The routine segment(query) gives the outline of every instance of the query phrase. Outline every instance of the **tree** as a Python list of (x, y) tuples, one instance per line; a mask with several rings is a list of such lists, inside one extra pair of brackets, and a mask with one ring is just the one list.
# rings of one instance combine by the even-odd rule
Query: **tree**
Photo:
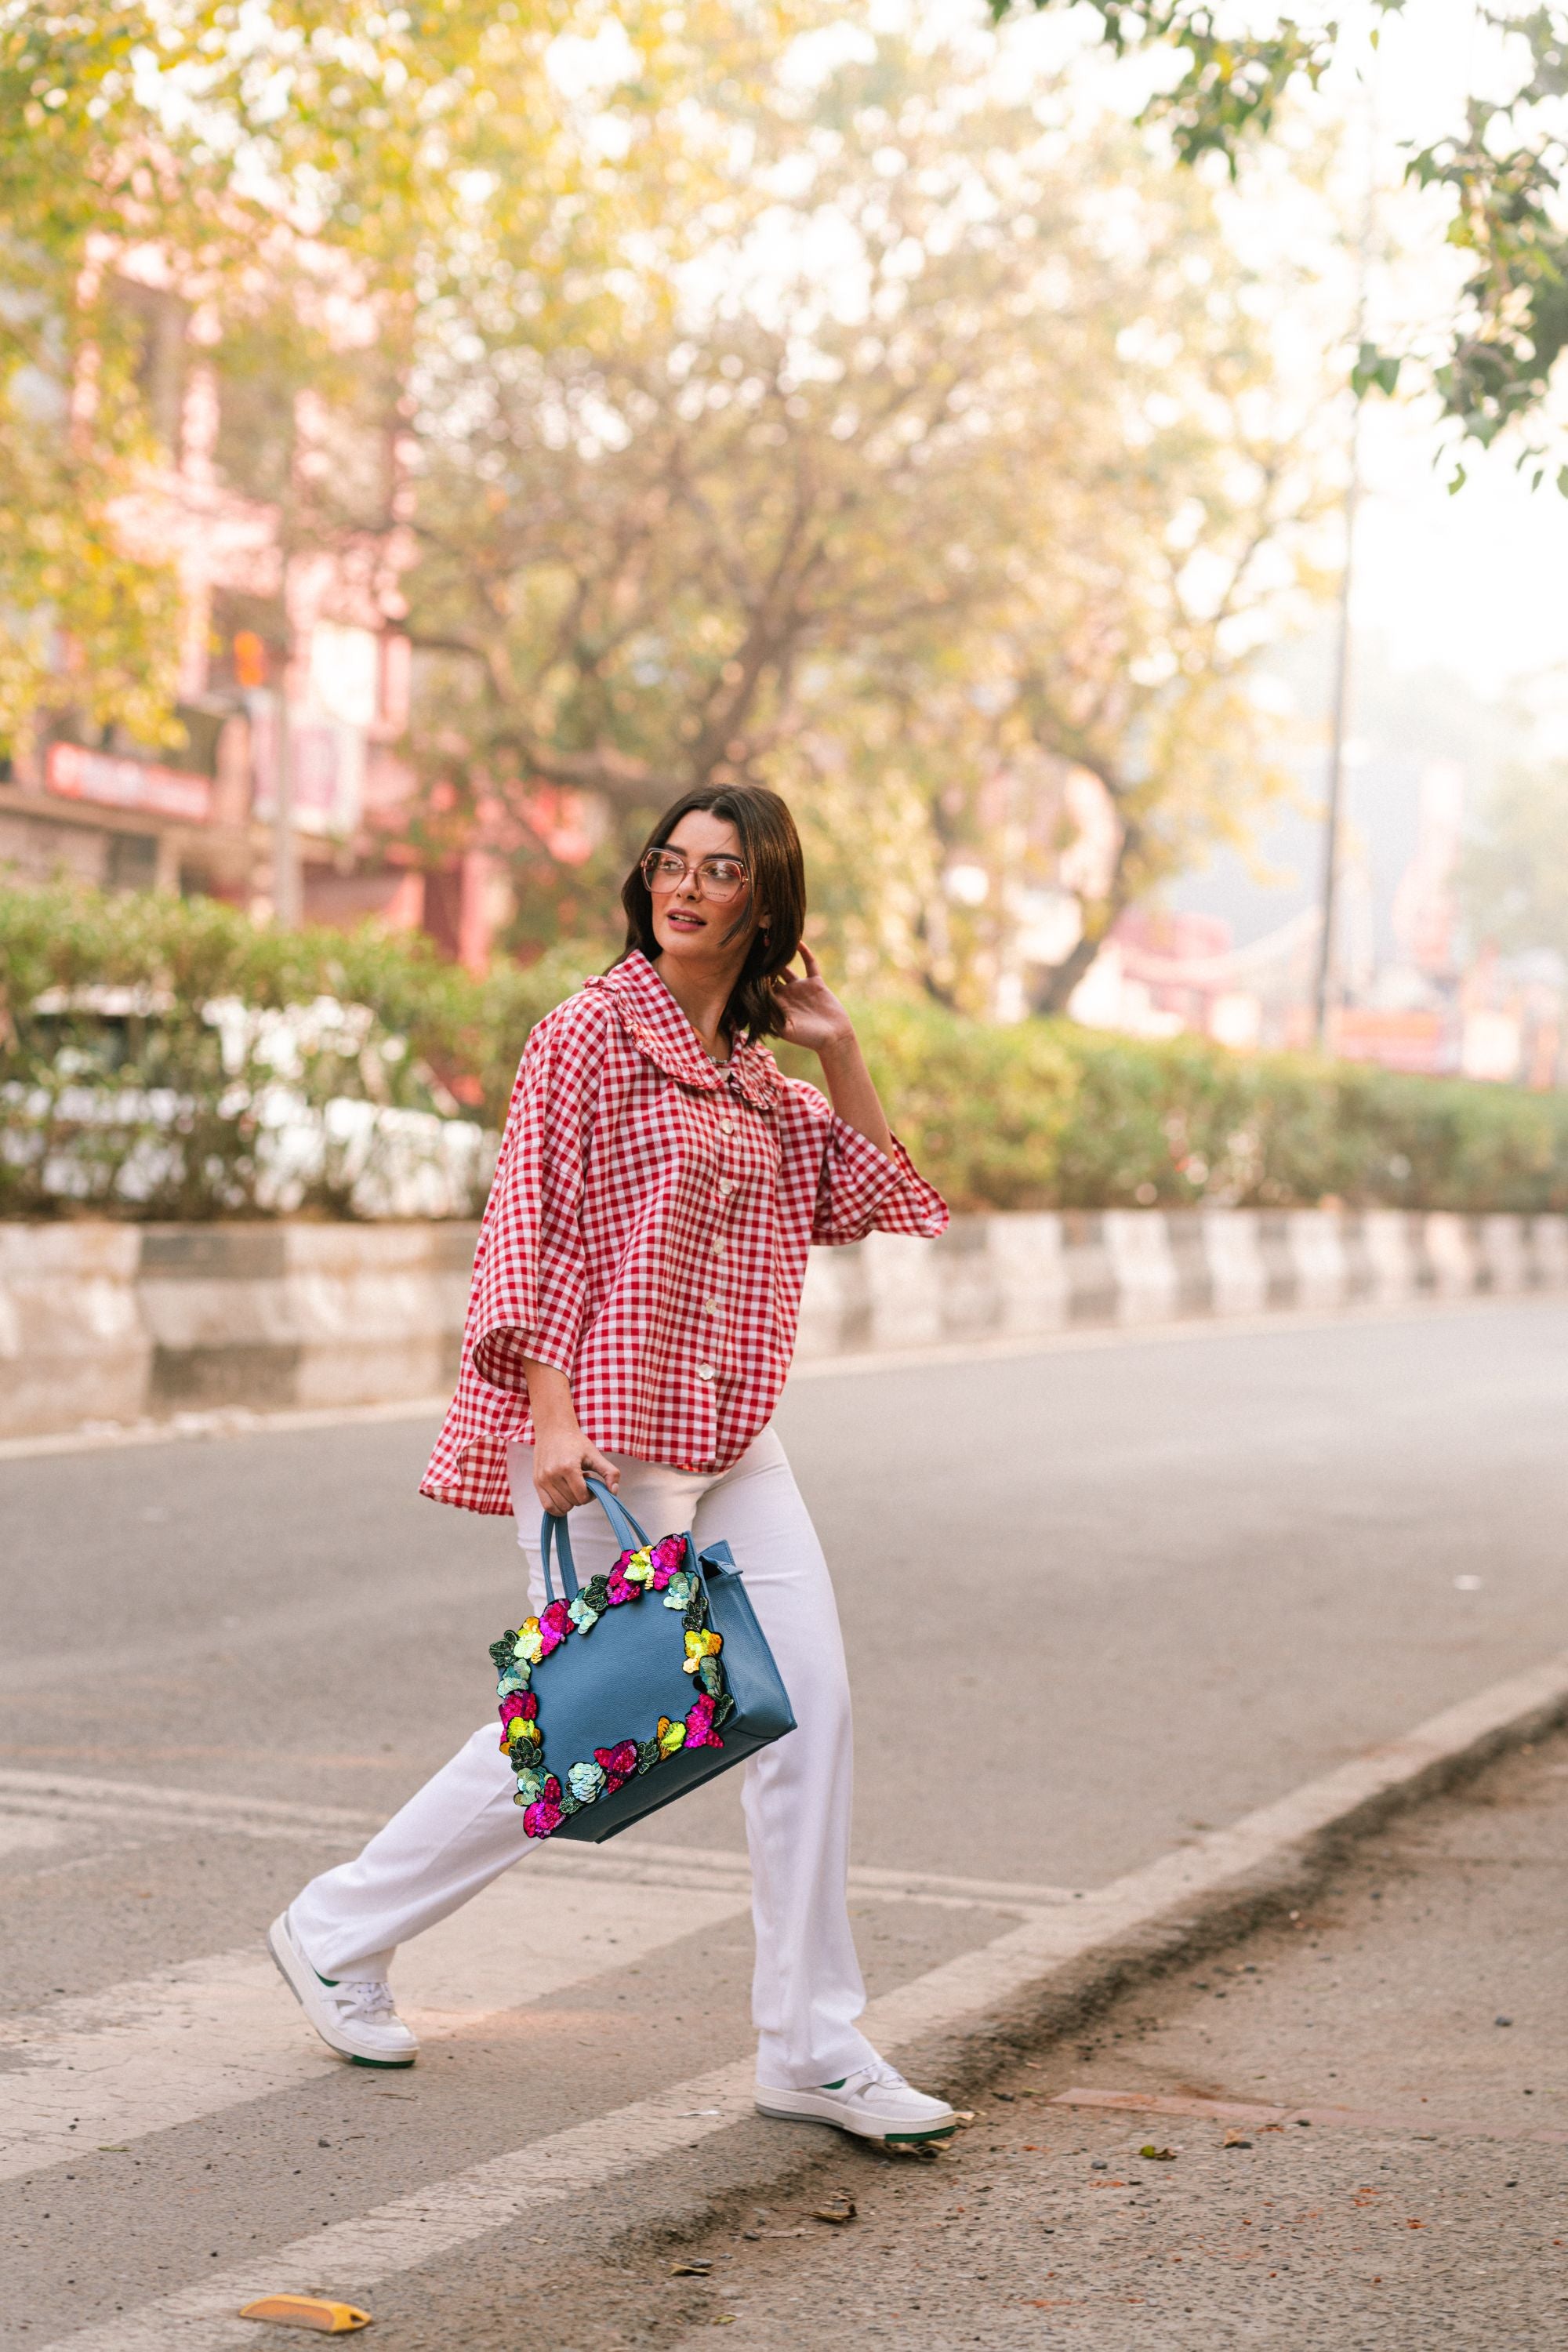
[[(441, 0), (372, 15), (301, 0), (0, 0), (0, 751), (24, 741), (37, 708), (68, 704), (85, 718), (156, 741), (170, 729), (176, 634), (170, 569), (129, 543), (120, 511), (169, 448), (169, 334), (196, 318), (208, 352), (258, 362), (284, 405), (306, 384), (390, 424), (412, 354), (454, 299), (528, 318), (542, 337), (607, 299), (612, 264), (634, 235), (649, 235), (693, 158), (669, 137), (670, 111), (690, 83), (713, 0), (612, 10), (596, 0)], [(341, 365), (346, 342), (363, 351), (374, 337), (380, 386)], [(575, 98), (556, 68), (574, 43), (580, 91)], [(765, 45), (775, 22), (766, 5), (754, 12), (753, 40)]]
[(1293, 290), (1261, 287), (1228, 252), (1215, 199), (1116, 130), (1064, 140), (1049, 89), (1000, 93), (984, 61), (885, 39), (806, 88), (786, 62), (773, 88), (725, 110), (747, 153), (745, 182), (688, 222), (685, 253), (616, 340), (543, 350), (468, 325), (422, 374), (411, 523), (419, 556), (405, 583), (421, 669), (419, 747), (435, 823), (458, 833), (510, 825), (526, 851), (542, 786), (590, 792), (629, 828), (689, 782), (752, 775), (792, 793), (827, 876), (826, 900), (847, 941), (911, 966), (940, 993), (971, 995), (984, 940), (933, 921), (935, 882), (972, 834), (994, 842), (994, 772), (1020, 772), (1040, 862), (1055, 860), (1066, 771), (1090, 768), (1113, 801), (1121, 844), (1105, 892), (1084, 911), (1088, 936), (1199, 842), (1234, 826), (1266, 781), (1244, 665), (1302, 577), (1302, 544), (1316, 506), (1315, 383), (1282, 390), (1268, 312)]
[[(148, 151), (146, 111), (136, 90), (136, 60), (152, 23), (135, 8), (89, 4), (68, 13), (8, 0), (0, 8), (0, 752), (25, 739), (38, 703), (68, 695), (95, 722), (119, 719), (153, 731), (166, 715), (173, 684), (174, 583), (167, 571), (125, 555), (111, 514), (149, 444), (149, 418), (137, 380), (141, 352), (131, 320), (114, 311), (103, 272), (90, 304), (85, 298), (93, 240), (108, 220), (158, 202), (166, 191), (155, 176), (140, 184), (108, 159)], [(89, 338), (95, 356), (89, 380), (80, 371)]]
[[(1447, 241), (1468, 257), (1471, 267), (1444, 356), (1430, 376), (1444, 416), (1483, 447), (1514, 427), (1521, 463), (1542, 478), (1547, 449), (1538, 436), (1553, 373), (1568, 339), (1568, 226), (1562, 201), (1568, 142), (1563, 128), (1563, 100), (1568, 89), (1568, 11), (1544, 4), (1520, 15), (1483, 16), (1487, 26), (1508, 37), (1519, 79), (1500, 102), (1469, 98), (1460, 125), (1411, 157), (1405, 171), (1413, 184), (1446, 190), (1451, 204)], [(1184, 59), (1179, 78), (1148, 102), (1142, 120), (1165, 124), (1183, 163), (1217, 154), (1234, 174), (1246, 139), (1269, 131), (1288, 93), (1300, 86), (1316, 89), (1332, 58), (1356, 37), (1333, 19), (1311, 27), (1286, 16), (1264, 31), (1218, 17), (1209, 0), (1081, 0), (1100, 19), (1103, 41), (1119, 54), (1145, 42), (1169, 44)], [(1406, 362), (1365, 343), (1356, 358), (1355, 389), (1393, 391)], [(995, 21), (1023, 8), (1073, 5), (1075, 0), (988, 0)], [(1405, 0), (1375, 0), (1379, 16), (1403, 12)], [(1568, 495), (1568, 465), (1558, 465), (1557, 488)]]

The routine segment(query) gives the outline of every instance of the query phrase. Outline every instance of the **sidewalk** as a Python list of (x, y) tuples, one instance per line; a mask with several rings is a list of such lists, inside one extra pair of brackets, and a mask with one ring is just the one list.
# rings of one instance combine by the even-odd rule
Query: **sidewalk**
[[(1001, 2078), (951, 2154), (935, 2163), (891, 2162), (822, 2137), (822, 2162), (805, 2187), (767, 2211), (749, 2204), (704, 2239), (563, 2281), (528, 2310), (528, 2338), (563, 2352), (623, 2352), (635, 2345), (700, 2352), (722, 2324), (725, 2352), (803, 2352), (803, 2347), (892, 2345), (906, 2352), (1090, 2345), (1095, 2352), (1172, 2352), (1233, 2344), (1281, 2352), (1424, 2352), (1434, 2345), (1541, 2351), (1568, 2343), (1568, 2069), (1562, 2025), (1568, 2008), (1568, 1736), (1501, 1761), (1467, 1789), (1402, 1819), (1352, 1851), (1311, 1907), (1114, 2003), (1076, 2046), (1048, 2049)], [(487, 2351), (508, 2341), (517, 2313), (473, 2304), (460, 2320), (408, 2310), (379, 2335), (384, 2352)], [(834, 2191), (857, 2200), (858, 2219), (837, 2227), (815, 2218)], [(671, 2276), (680, 2260), (711, 2262), (704, 2278)]]

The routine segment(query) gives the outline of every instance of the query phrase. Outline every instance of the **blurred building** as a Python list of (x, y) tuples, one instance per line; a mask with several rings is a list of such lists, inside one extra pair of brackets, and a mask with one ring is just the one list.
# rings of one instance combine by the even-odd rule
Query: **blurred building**
[(1071, 1015), (1088, 1024), (1152, 1038), (1196, 1033), (1238, 1051), (1302, 1044), (1319, 930), (1316, 911), (1305, 908), (1243, 947), (1235, 946), (1229, 923), (1216, 916), (1154, 908), (1131, 910), (1122, 916), (1070, 1001)]
[[(1503, 733), (1494, 714), (1426, 679), (1390, 682), (1374, 669), (1367, 686), (1367, 734), (1347, 745), (1347, 794), (1341, 848), (1328, 1044), (1337, 1055), (1395, 1070), (1543, 1087), (1568, 1085), (1568, 967), (1553, 953), (1500, 956), (1466, 932), (1457, 887), (1467, 825), (1488, 773), (1489, 733)], [(1087, 1021), (1148, 1035), (1196, 1030), (1236, 1046), (1300, 1047), (1312, 1043), (1310, 1009), (1321, 923), (1321, 822), (1313, 806), (1321, 784), (1315, 751), (1300, 756), (1299, 796), (1267, 823), (1247, 854), (1226, 851), (1172, 887), (1163, 914), (1140, 910), (1122, 919), (1072, 1000), (1073, 1013)]]
[(419, 854), (405, 842), (413, 775), (400, 750), (408, 718), (412, 663), (397, 581), (406, 557), (397, 525), (335, 532), (330, 544), (285, 544), (289, 470), (302, 464), (358, 468), (374, 490), (366, 509), (394, 512), (384, 484), (395, 459), (391, 436), (359, 434), (345, 446), (343, 425), (310, 396), (221, 370), (194, 310), (160, 276), (155, 257), (141, 257), (115, 288), (140, 348), (140, 386), (157, 435), (158, 456), (118, 518), (128, 545), (175, 562), (182, 597), (178, 746), (156, 751), (61, 718), (46, 728), (30, 757), (0, 772), (0, 870), (25, 880), (72, 876), (111, 888), (157, 887), (215, 895), (264, 917), (276, 905), (274, 807), (281, 758), (287, 756), (299, 906), (304, 919), (341, 922), (369, 915), (430, 934), (447, 953), (480, 964), (510, 905), (495, 863), (481, 850), (445, 858)]

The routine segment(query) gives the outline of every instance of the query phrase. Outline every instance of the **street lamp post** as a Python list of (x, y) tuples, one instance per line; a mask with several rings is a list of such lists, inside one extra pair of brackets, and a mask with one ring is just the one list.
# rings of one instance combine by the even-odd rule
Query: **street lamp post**
[(274, 922), (281, 928), (296, 928), (301, 919), (300, 874), (294, 824), (294, 796), (288, 689), (289, 667), (287, 658), (280, 666), (274, 731), (272, 855)]
[[(1343, 509), (1344, 549), (1337, 615), (1321, 895), (1321, 916), (1313, 999), (1313, 1034), (1320, 1051), (1328, 1047), (1335, 954), (1335, 927), (1352, 656), (1352, 597), (1356, 523), (1363, 488), (1361, 463), (1363, 398), (1359, 386), (1352, 383), (1352, 408), (1348, 452), (1348, 475)], [(1374, 105), (1369, 101), (1366, 122), (1366, 168), (1357, 254), (1354, 345), (1358, 357), (1365, 349), (1369, 276), (1374, 228), (1376, 185), (1376, 117)]]
[(269, 792), (271, 802), (271, 898), (274, 922), (286, 929), (298, 926), (302, 911), (300, 864), (294, 822), (294, 798), (288, 696), (289, 648), (279, 657), (277, 685), (268, 684), (269, 661), (266, 644), (252, 629), (237, 631), (234, 642), (235, 673), (250, 721), (253, 748), (258, 739), (268, 746), (268, 774), (256, 776), (256, 785)]
[(1355, 521), (1361, 496), (1360, 453), (1361, 402), (1357, 399), (1352, 430), (1349, 478), (1344, 507), (1345, 546), (1336, 629), (1321, 894), (1321, 917), (1314, 993), (1314, 1037), (1320, 1050), (1327, 1048), (1333, 967), (1352, 644), (1351, 598)]

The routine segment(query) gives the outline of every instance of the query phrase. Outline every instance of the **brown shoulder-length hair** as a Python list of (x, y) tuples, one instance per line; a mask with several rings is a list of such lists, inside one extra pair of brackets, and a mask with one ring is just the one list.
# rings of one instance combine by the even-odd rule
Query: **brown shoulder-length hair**
[(787, 803), (774, 792), (754, 784), (698, 786), (677, 799), (656, 822), (624, 883), (621, 895), (627, 923), (625, 955), (638, 950), (656, 962), (660, 951), (653, 928), (651, 898), (640, 865), (649, 849), (665, 846), (685, 814), (705, 812), (735, 826), (751, 887), (741, 904), (732, 938), (757, 919), (758, 927), (724, 1013), (723, 1028), (731, 1038), (743, 1030), (755, 1039), (782, 1032), (783, 1024), (774, 983), (798, 952), (806, 908), (803, 854), (797, 831)]

